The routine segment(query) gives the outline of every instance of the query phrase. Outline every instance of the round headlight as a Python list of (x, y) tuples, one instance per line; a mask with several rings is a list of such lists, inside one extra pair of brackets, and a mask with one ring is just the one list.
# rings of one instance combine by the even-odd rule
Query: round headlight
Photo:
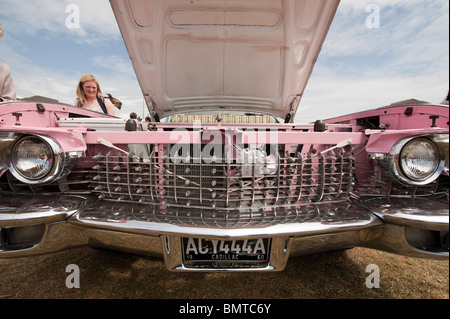
[(399, 158), (401, 169), (406, 177), (417, 182), (425, 181), (435, 174), (440, 164), (440, 156), (439, 151), (435, 144), (431, 140), (424, 138), (416, 138), (405, 144), (399, 155)]
[(16, 172), (28, 180), (38, 180), (43, 178), (52, 171), (55, 161), (55, 157), (51, 146), (44, 140), (35, 136), (26, 136), (17, 141), (13, 147), (11, 153), (11, 164)]

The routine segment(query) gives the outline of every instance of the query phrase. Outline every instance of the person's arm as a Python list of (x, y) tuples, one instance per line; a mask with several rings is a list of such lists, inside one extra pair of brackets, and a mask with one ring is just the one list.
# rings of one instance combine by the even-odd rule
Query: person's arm
[(112, 103), (109, 98), (105, 98), (104, 101), (106, 108), (107, 112), (109, 115), (113, 115), (114, 117), (115, 113), (115, 108), (113, 104)]
[(3, 81), (3, 85), (0, 88), (0, 100), (2, 101), (15, 100), (16, 98), (16, 92), (14, 83), (10, 73), (9, 65), (3, 64), (1, 75), (4, 79), (0, 83), (0, 85)]

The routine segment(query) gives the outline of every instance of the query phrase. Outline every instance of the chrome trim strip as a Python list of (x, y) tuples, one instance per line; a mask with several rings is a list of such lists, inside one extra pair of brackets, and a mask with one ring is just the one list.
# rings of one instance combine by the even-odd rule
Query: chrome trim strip
[(366, 199), (363, 204), (372, 212), (386, 222), (393, 224), (413, 227), (423, 229), (443, 231), (449, 231), (449, 210), (448, 201), (446, 197), (436, 198), (426, 198), (422, 197), (412, 198), (384, 197)]
[(131, 190), (131, 180), (130, 168), (132, 161), (133, 156), (134, 156), (133, 152), (130, 152), (127, 157), (128, 157), (128, 159), (126, 165), (126, 182), (128, 193), (129, 196), (131, 200), (133, 200), (133, 196)]
[(0, 258), (15, 258), (42, 255), (79, 247), (84, 247), (103, 248), (158, 257), (163, 257), (162, 250), (159, 237), (106, 231), (97, 229), (85, 229), (72, 226), (64, 222), (47, 223), (43, 238), (41, 242), (30, 248), (18, 250), (2, 250), (0, 247)]
[(73, 226), (112, 230), (121, 232), (145, 234), (155, 236), (167, 234), (175, 234), (187, 236), (223, 238), (244, 237), (297, 236), (306, 236), (324, 233), (329, 233), (368, 228), (381, 225), (381, 221), (370, 213), (345, 202), (335, 202), (331, 204), (316, 204), (310, 213), (300, 209), (295, 217), (292, 212), (283, 210), (268, 212), (252, 212), (237, 214), (222, 214), (216, 211), (186, 209), (164, 209), (157, 207), (139, 204), (102, 202), (97, 202), (70, 218), (68, 222)]
[(80, 196), (74, 195), (40, 195), (36, 196), (31, 195), (27, 196), (2, 196), (0, 208), (0, 228), (23, 226), (44, 223), (52, 223), (66, 220), (67, 218), (92, 204), (94, 201), (93, 197)]

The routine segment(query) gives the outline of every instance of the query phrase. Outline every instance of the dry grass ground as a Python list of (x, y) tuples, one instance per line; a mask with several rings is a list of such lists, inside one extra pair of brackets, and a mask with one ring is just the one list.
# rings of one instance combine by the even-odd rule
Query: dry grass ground
[[(10, 260), (0, 260), (0, 299), (32, 299), (36, 298), (51, 299), (142, 299), (146, 298), (195, 299), (370, 299), (449, 299), (449, 261), (441, 261), (409, 258), (362, 248), (357, 248), (342, 252), (319, 254), (290, 259), (284, 272), (269, 273), (173, 273), (166, 270), (163, 260), (130, 254), (81, 248), (50, 255)], [(67, 288), (65, 283), (67, 277), (66, 266), (70, 264), (77, 264), (80, 270), (80, 288)], [(380, 272), (380, 288), (366, 288), (366, 267), (371, 264), (378, 265)]]

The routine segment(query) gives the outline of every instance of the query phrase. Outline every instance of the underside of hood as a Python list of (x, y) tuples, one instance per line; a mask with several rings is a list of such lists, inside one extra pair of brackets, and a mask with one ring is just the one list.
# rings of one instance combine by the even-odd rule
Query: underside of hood
[(224, 113), (234, 111), (266, 113), (288, 120), (293, 118), (338, 6), (340, 0), (110, 0), (115, 15), (142, 91), (150, 112), (161, 118), (172, 114), (199, 111)]

